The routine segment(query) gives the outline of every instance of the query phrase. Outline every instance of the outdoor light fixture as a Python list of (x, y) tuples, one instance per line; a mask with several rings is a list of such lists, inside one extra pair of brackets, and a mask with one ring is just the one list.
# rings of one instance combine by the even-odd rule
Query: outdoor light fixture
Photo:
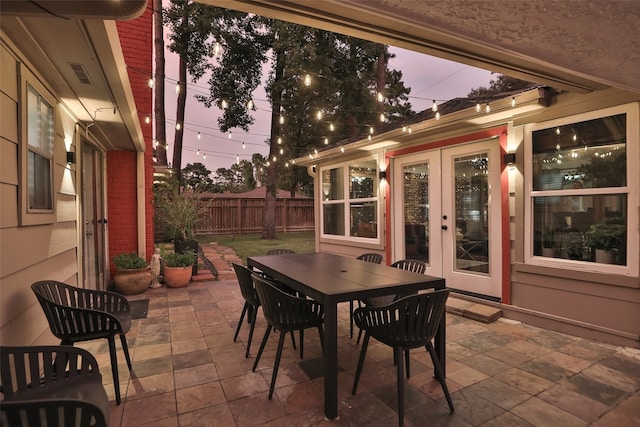
[(514, 164), (516, 161), (516, 154), (514, 153), (507, 153), (503, 155), (503, 160), (505, 164)]
[(386, 170), (382, 171), (379, 171), (379, 180), (384, 180), (382, 179), (386, 180)]
[(71, 151), (67, 151), (66, 154), (66, 160), (67, 164), (75, 164), (76, 160), (75, 152)]

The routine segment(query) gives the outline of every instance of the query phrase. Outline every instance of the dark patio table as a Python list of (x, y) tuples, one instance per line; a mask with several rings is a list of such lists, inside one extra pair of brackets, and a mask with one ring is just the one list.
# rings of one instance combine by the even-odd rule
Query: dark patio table
[[(445, 279), (411, 272), (387, 266), (370, 263), (351, 258), (328, 253), (314, 253), (310, 254), (295, 254), (247, 257), (247, 267), (258, 269), (277, 280), (323, 304), (325, 316), (324, 363), (324, 410), (326, 418), (330, 420), (338, 418), (337, 327), (337, 304), (342, 302), (378, 296), (416, 291), (429, 288), (440, 289), (445, 287)], [(435, 339), (435, 348), (444, 371), (446, 362), (445, 345), (446, 322), (442, 321)]]

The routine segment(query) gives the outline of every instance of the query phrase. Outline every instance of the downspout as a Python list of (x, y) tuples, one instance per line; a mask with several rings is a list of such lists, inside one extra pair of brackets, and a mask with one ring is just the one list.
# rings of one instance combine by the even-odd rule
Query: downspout
[(136, 199), (137, 205), (137, 227), (138, 253), (142, 258), (147, 259), (146, 252), (146, 217), (145, 194), (145, 172), (144, 151), (136, 151), (137, 175), (137, 195)]

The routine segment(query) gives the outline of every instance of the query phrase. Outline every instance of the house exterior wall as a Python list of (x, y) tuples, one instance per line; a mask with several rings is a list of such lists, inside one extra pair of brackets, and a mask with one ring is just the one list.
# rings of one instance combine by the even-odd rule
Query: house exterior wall
[(149, 261), (154, 252), (154, 213), (152, 200), (153, 192), (153, 135), (151, 125), (145, 124), (145, 118), (152, 115), (153, 91), (147, 86), (153, 70), (152, 55), (153, 40), (152, 35), (153, 19), (152, 2), (149, 2), (147, 9), (141, 16), (132, 21), (120, 21), (116, 22), (130, 82), (142, 128), (146, 149), (143, 155), (144, 199), (144, 240), (143, 247), (139, 247), (138, 236), (140, 225), (138, 215), (138, 167), (135, 152), (111, 151), (107, 153), (107, 198), (109, 225), (109, 249), (108, 253), (111, 278), (115, 272), (113, 257), (123, 252), (136, 252), (143, 255)]
[(78, 264), (77, 259), (78, 244), (77, 199), (75, 176), (75, 165), (66, 165), (65, 135), (71, 141), (75, 140), (74, 122), (55, 101), (53, 106), (54, 112), (53, 185), (54, 199), (52, 221), (35, 225), (24, 225), (19, 201), (21, 197), (21, 150), (20, 142), (22, 138), (21, 119), (22, 107), (19, 96), (22, 79), (39, 80), (47, 93), (42, 93), (56, 100), (55, 94), (46, 87), (46, 81), (12, 46), (10, 40), (3, 38), (0, 47), (0, 61), (2, 68), (0, 75), (0, 104), (2, 113), (0, 117), (0, 199), (0, 345), (15, 345), (29, 343), (51, 343), (53, 338), (38, 303), (30, 288), (31, 283), (46, 278), (77, 285)]
[[(530, 158), (525, 154), (524, 140), (528, 125), (586, 113), (595, 113), (609, 107), (630, 105), (631, 111), (638, 108), (639, 95), (614, 89), (586, 94), (560, 94), (551, 106), (491, 125), (507, 127), (507, 151), (516, 153), (517, 163), (502, 170), (504, 177), (501, 197), (503, 209), (509, 217), (508, 232), (504, 232), (503, 261), (510, 271), (503, 286), (502, 302), (478, 301), (501, 308), (505, 317), (523, 321), (530, 324), (618, 344), (640, 347), (640, 278), (637, 273), (621, 274), (582, 270), (568, 264), (561, 266), (540, 266), (525, 259), (527, 225), (525, 221), (525, 169), (531, 167)], [(316, 173), (316, 250), (357, 257), (362, 252), (377, 251), (390, 256), (393, 252), (391, 246), (393, 239), (382, 239), (379, 246), (322, 237), (321, 193), (318, 189), (322, 184), (320, 175)], [(457, 136), (449, 133), (425, 136), (423, 140), (417, 139), (415, 130), (411, 142), (402, 143), (402, 148), (420, 147), (424, 150), (439, 146), (437, 141)], [(388, 203), (384, 235), (389, 235), (392, 218), (401, 213), (404, 207), (404, 200), (390, 198), (379, 203)], [(638, 146), (640, 138), (637, 131), (639, 123), (630, 123), (634, 130), (626, 144), (635, 146), (626, 164), (631, 168), (640, 163)], [(639, 240), (638, 217), (634, 214), (626, 232), (634, 236), (636, 246)], [(631, 246), (628, 264), (637, 266), (640, 262), (639, 248)], [(467, 135), (480, 131), (482, 125), (470, 128), (462, 123), (458, 136)], [(317, 170), (337, 164), (337, 160), (324, 160), (315, 165)], [(633, 193), (630, 202), (632, 211), (638, 207), (638, 193)], [(628, 184), (637, 188), (637, 182)], [(638, 115), (631, 115), (636, 121)]]

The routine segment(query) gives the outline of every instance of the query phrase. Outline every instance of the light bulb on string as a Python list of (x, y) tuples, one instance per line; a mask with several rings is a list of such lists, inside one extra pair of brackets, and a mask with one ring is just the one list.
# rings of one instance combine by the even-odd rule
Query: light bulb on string
[(402, 132), (405, 133), (407, 132), (407, 126), (403, 126), (402, 128)]
[(232, 138), (232, 134), (230, 130), (228, 133), (228, 139), (231, 139)]
[(246, 149), (246, 146), (244, 142), (242, 142), (242, 148), (245, 149)]
[(408, 129), (408, 133), (411, 134), (412, 133), (412, 129), (409, 125)]
[(386, 120), (386, 118), (384, 114), (385, 113), (381, 113), (379, 118), (380, 122), (385, 122)]
[(284, 153), (284, 149), (282, 148), (280, 148), (279, 153), (281, 155), (285, 154)]
[(277, 159), (275, 155), (272, 157), (273, 162), (275, 163)]
[(181, 129), (181, 125), (180, 123), (176, 123), (176, 126), (175, 127), (177, 131), (180, 131)]
[(197, 149), (196, 154), (198, 156), (200, 156), (200, 151), (201, 150)]
[(378, 102), (383, 102), (384, 100), (384, 95), (380, 92), (377, 93), (377, 98)]
[(345, 151), (343, 146), (341, 146), (340, 149), (341, 153), (344, 153)]
[(151, 77), (148, 81), (148, 86), (149, 88), (153, 88), (154, 86), (154, 79), (152, 78)]
[(282, 144), (282, 138), (280, 137), (278, 137), (277, 142), (278, 144)]
[(372, 139), (371, 135), (372, 134), (368, 135), (368, 141), (371, 141)]
[(219, 57), (221, 52), (221, 44), (218, 42), (217, 41), (214, 45), (214, 56)]
[(485, 111), (486, 113), (490, 113), (491, 109), (489, 103), (487, 103), (485, 107)]
[(512, 97), (511, 104), (512, 107), (515, 107), (516, 105), (516, 101), (515, 97)]
[(254, 105), (252, 100), (249, 100), (247, 103), (247, 109), (251, 110), (252, 108), (253, 110)]
[(197, 139), (200, 140), (201, 140), (201, 134), (199, 131), (197, 134)]
[(281, 115), (279, 117), (279, 124), (284, 124), (284, 117), (285, 116)]
[(439, 120), (440, 118), (440, 112), (436, 112), (435, 117), (436, 120)]
[(373, 126), (370, 126), (369, 130), (369, 134), (373, 134), (374, 133), (374, 129)]
[(311, 76), (308, 74), (306, 74), (304, 78), (304, 85), (308, 87), (309, 86), (311, 85)]
[(289, 167), (289, 163), (287, 162), (285, 162), (284, 166), (285, 164), (285, 168), (288, 168)]
[(313, 154), (310, 153), (309, 156), (309, 157), (312, 161), (313, 157)]
[(151, 121), (149, 116), (147, 115), (145, 118), (145, 123), (147, 124), (151, 123), (149, 122)]
[(323, 112), (322, 111), (318, 111), (316, 115), (317, 120), (322, 120), (323, 114)]
[(315, 155), (319, 154), (318, 153), (318, 150), (314, 148), (314, 150), (313, 150)]
[(433, 100), (432, 109), (433, 112), (436, 112), (438, 109), (436, 102), (436, 100)]
[(176, 94), (179, 94), (181, 90), (180, 83), (178, 82), (175, 87), (175, 90)]
[(239, 164), (240, 159), (239, 161), (239, 155), (237, 155), (236, 158), (236, 164)]
[(228, 104), (226, 100), (222, 100), (221, 103), (222, 109), (226, 109), (228, 106)]
[(206, 153), (203, 153), (203, 159), (206, 160)]
[(329, 126), (330, 131), (334, 131), (335, 130), (335, 126), (332, 122)]
[(476, 106), (476, 112), (480, 112), (481, 111), (481, 107), (480, 103), (477, 103)]
[(324, 145), (328, 145), (329, 141), (327, 137), (325, 137), (324, 140)]

